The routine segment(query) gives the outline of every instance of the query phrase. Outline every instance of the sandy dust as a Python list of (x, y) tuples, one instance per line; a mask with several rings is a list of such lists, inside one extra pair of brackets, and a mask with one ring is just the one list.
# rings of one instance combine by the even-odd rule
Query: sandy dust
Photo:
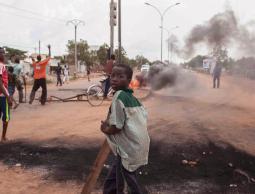
[[(145, 169), (141, 170), (141, 181), (149, 193), (208, 193), (255, 192), (253, 185), (246, 183), (244, 189), (233, 176), (233, 170), (224, 171), (225, 175), (219, 175), (217, 170), (224, 170), (229, 162), (233, 162), (237, 167), (241, 168), (251, 176), (255, 176), (254, 168), (243, 162), (238, 163), (243, 158), (255, 165), (255, 148), (254, 144), (255, 132), (255, 81), (223, 76), (221, 89), (212, 89), (211, 76), (192, 73), (192, 84), (187, 87), (181, 86), (156, 92), (153, 96), (143, 102), (149, 113), (149, 130), (152, 141), (150, 159), (150, 163)], [(0, 193), (20, 194), (25, 193), (31, 194), (38, 193), (60, 194), (65, 193), (79, 193), (91, 165), (104, 138), (99, 129), (100, 121), (105, 118), (110, 102), (105, 102), (99, 107), (92, 107), (86, 102), (56, 103), (49, 103), (45, 106), (41, 106), (37, 101), (33, 105), (23, 104), (16, 110), (12, 112), (12, 118), (7, 136), (12, 140), (6, 144), (0, 144)], [(184, 167), (181, 163), (183, 159), (194, 160), (199, 157), (201, 165), (196, 168)], [(107, 172), (107, 168), (105, 168), (94, 193), (100, 193), (103, 179)], [(229, 188), (230, 181), (237, 182), (238, 188)], [(84, 81), (75, 82), (75, 87), (80, 87)], [(56, 93), (58, 89), (52, 86), (50, 92)], [(205, 152), (208, 157), (200, 156)], [(213, 149), (214, 156), (209, 156)], [(229, 156), (223, 161), (224, 156)], [(71, 83), (68, 87), (72, 87)]]

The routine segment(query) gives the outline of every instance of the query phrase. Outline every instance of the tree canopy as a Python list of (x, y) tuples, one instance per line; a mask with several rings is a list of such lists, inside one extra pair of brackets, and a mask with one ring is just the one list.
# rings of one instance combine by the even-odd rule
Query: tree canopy
[[(102, 65), (105, 64), (109, 56), (109, 47), (105, 42), (104, 44), (100, 46), (98, 50), (91, 50), (87, 41), (81, 39), (81, 40), (77, 42), (77, 57), (79, 61), (85, 62), (86, 65), (93, 66), (94, 64), (98, 64)], [(132, 67), (138, 67), (142, 65), (142, 64), (149, 63), (148, 59), (141, 55), (137, 55), (134, 59), (130, 59), (127, 55), (127, 54), (124, 48), (122, 47), (121, 55), (122, 61), (122, 63), (128, 64)], [(71, 59), (71, 61), (74, 65), (74, 56), (75, 44), (73, 40), (69, 40), (67, 46), (69, 59)], [(119, 55), (118, 49), (117, 48), (114, 52), (116, 57), (117, 62), (118, 61)]]
[(6, 49), (6, 56), (9, 60), (10, 59), (13, 57), (19, 57), (20, 59), (24, 59), (25, 57), (25, 53), (26, 55), (27, 51), (23, 51), (23, 50), (16, 49), (9, 47), (5, 46), (4, 48)]

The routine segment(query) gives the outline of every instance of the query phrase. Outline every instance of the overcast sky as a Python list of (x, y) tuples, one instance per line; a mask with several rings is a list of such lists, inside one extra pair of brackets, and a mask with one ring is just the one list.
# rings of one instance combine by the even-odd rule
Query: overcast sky
[[(59, 55), (65, 53), (67, 40), (74, 39), (74, 27), (70, 25), (66, 26), (66, 21), (73, 19), (80, 19), (85, 21), (85, 26), (78, 26), (78, 39), (82, 39), (87, 40), (90, 45), (100, 45), (104, 43), (109, 43), (109, 4), (110, 0), (7, 0), (0, 0), (0, 46), (6, 45), (26, 50), (33, 51), (33, 47), (38, 47), (38, 40), (41, 40), (43, 52), (46, 52), (46, 45), (51, 43), (53, 55)], [(219, 12), (221, 12), (230, 7), (234, 10), (241, 23), (247, 23), (255, 18), (255, 0), (156, 0), (148, 0), (148, 2), (156, 6), (161, 10), (163, 10), (170, 5), (175, 3), (180, 2), (181, 4), (169, 10), (165, 16), (164, 21), (164, 27), (170, 29), (175, 26), (180, 27), (171, 32), (176, 35), (181, 42), (183, 41), (193, 26), (203, 23)], [(160, 59), (160, 19), (158, 13), (151, 7), (145, 5), (143, 0), (122, 0), (122, 43), (129, 57), (133, 57), (141, 54), (152, 60)], [(167, 47), (164, 40), (164, 53), (163, 58), (167, 59)], [(117, 47), (117, 36), (115, 36), (115, 44)], [(165, 32), (164, 39), (168, 38)]]

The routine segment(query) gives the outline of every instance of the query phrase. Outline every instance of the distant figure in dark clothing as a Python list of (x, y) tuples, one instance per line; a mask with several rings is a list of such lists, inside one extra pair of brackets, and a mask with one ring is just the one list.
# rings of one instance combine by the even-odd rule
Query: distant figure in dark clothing
[(14, 72), (14, 68), (11, 66), (9, 67), (8, 68), (8, 91), (10, 96), (13, 97), (13, 96), (15, 92), (16, 80), (17, 82), (16, 78), (16, 75), (12, 72)]
[(105, 81), (104, 96), (104, 98), (107, 98), (108, 92), (110, 88), (110, 78), (112, 71), (113, 67), (115, 64), (115, 56), (116, 55), (112, 54), (109, 60), (108, 59), (104, 67), (104, 72), (106, 73), (107, 77)]
[(217, 63), (215, 66), (214, 70), (213, 71), (213, 88), (215, 88), (216, 86), (216, 82), (217, 80), (217, 88), (221, 87), (220, 86), (220, 80), (222, 68), (220, 64)]
[(61, 87), (62, 85), (62, 78), (61, 80), (62, 69), (60, 65), (60, 64), (59, 62), (56, 70), (57, 80), (57, 87), (59, 83)]
[(24, 82), (25, 78), (22, 71), (23, 67), (20, 63), (20, 59), (18, 58), (15, 59), (14, 67), (13, 65), (14, 69), (13, 73), (16, 77), (16, 87), (18, 91), (19, 101), (19, 103), (23, 103), (23, 99), (24, 93), (23, 95), (24, 86)]
[(17, 84), (17, 78), (15, 74), (14, 73), (14, 69), (11, 65), (9, 68), (8, 66), (8, 88), (9, 96), (12, 98), (14, 106), (13, 108), (15, 109), (17, 108), (19, 104), (14, 100), (13, 96), (15, 92), (15, 87)]
[(91, 70), (89, 65), (88, 64), (86, 68), (87, 72), (88, 81), (90, 81), (90, 76)]

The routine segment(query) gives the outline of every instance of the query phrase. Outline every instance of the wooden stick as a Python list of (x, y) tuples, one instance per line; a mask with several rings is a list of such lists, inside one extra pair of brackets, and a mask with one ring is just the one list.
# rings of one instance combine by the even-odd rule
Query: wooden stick
[(106, 139), (105, 139), (103, 144), (102, 145), (95, 161), (92, 167), (89, 175), (86, 179), (85, 184), (81, 193), (82, 194), (90, 194), (95, 186), (95, 185), (100, 174), (102, 170), (104, 164), (110, 152), (110, 148)]

